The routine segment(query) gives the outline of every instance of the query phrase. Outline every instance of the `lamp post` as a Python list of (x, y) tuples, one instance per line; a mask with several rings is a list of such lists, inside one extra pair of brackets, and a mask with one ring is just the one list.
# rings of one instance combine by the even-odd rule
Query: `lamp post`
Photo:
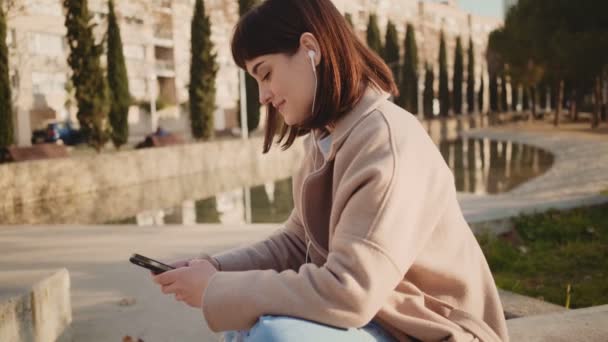
[(156, 130), (158, 126), (158, 119), (156, 109), (156, 76), (154, 73), (150, 74), (150, 85), (149, 90), (150, 104), (151, 126), (151, 130), (152, 132), (156, 131)]
[(240, 69), (239, 72), (240, 96), (240, 107), (241, 129), (241, 136), (243, 140), (248, 139), (248, 133), (247, 110), (247, 104), (246, 83), (245, 70)]

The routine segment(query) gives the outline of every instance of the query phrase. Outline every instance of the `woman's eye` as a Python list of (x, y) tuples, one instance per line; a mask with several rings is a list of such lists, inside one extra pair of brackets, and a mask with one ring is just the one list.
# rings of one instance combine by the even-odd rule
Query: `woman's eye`
[(268, 72), (263, 79), (265, 81), (269, 80), (270, 78), (271, 73), (269, 72)]

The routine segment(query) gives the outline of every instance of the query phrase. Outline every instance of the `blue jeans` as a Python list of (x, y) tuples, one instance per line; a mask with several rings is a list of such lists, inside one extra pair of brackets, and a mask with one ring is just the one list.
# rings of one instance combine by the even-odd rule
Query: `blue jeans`
[(345, 329), (329, 326), (319, 323), (291, 317), (279, 316), (262, 316), (254, 326), (248, 331), (228, 331), (224, 333), (224, 338), (226, 342), (276, 342), (280, 341), (311, 342), (327, 341), (336, 342), (346, 341), (351, 342), (396, 342), (397, 340), (389, 335), (386, 331), (373, 321), (361, 328), (355, 328)]

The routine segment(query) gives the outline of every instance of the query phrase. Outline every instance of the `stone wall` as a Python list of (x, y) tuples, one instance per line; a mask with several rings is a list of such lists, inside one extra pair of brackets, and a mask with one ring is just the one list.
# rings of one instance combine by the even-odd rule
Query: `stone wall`
[(288, 178), (298, 166), (303, 154), (303, 146), (297, 142), (290, 150), (282, 151), (277, 146), (267, 154), (262, 154), (263, 137), (254, 137), (245, 142), (241, 140), (228, 140), (103, 154), (99, 155), (6, 164), (0, 166), (0, 207), (1, 223), (8, 224), (50, 222), (60, 219), (54, 209), (60, 206), (62, 215), (84, 222), (99, 222), (100, 217), (108, 220), (124, 218), (126, 213), (136, 208), (163, 208), (187, 199), (210, 197), (215, 193), (249, 185), (254, 185), (282, 178)]

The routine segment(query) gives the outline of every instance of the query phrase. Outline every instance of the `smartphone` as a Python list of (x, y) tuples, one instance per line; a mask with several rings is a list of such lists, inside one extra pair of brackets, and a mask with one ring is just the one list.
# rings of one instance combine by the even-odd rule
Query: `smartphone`
[(174, 267), (165, 264), (138, 254), (134, 254), (129, 258), (130, 262), (134, 264), (145, 268), (149, 270), (154, 274), (157, 275), (167, 271), (175, 269)]

